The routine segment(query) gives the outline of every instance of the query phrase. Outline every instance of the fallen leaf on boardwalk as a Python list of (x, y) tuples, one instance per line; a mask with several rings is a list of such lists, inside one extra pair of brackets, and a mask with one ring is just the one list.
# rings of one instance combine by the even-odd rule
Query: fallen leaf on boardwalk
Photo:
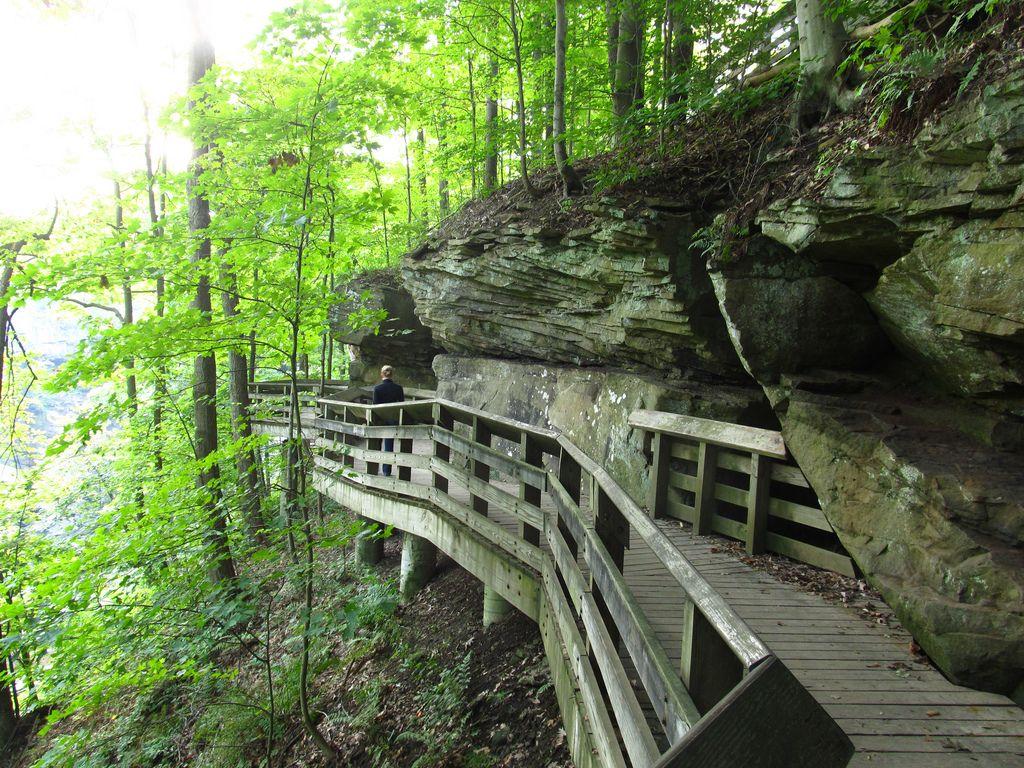
[(931, 717), (935, 717), (939, 716), (940, 712), (936, 710), (930, 710), (926, 712), (926, 716)]

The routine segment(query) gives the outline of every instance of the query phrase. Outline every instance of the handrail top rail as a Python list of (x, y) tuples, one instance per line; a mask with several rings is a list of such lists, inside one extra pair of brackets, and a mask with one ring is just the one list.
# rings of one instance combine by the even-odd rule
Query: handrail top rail
[(705, 442), (726, 448), (744, 451), (782, 460), (788, 458), (782, 434), (776, 431), (716, 421), (692, 416), (639, 409), (631, 413), (628, 422), (630, 426), (675, 437), (681, 437)]
[(639, 506), (604, 469), (563, 435), (559, 435), (558, 442), (587, 473), (591, 475), (654, 553), (719, 635), (733, 651), (746, 669), (751, 669), (772, 654), (750, 627), (712, 587)]

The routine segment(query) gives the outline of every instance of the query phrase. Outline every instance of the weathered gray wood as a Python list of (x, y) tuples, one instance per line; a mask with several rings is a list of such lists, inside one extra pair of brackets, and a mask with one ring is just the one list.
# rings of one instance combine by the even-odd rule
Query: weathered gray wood
[[(543, 468), (543, 450), (534, 437), (527, 433), (522, 433), (520, 441), (520, 451), (522, 460), (526, 463), (539, 468)], [(519, 497), (521, 501), (540, 509), (542, 502), (542, 488), (520, 480), (519, 487)], [(524, 523), (521, 529), (521, 534), (524, 540), (539, 546), (541, 534), (540, 527), (529, 525)]]
[(721, 768), (725, 766), (756, 766), (760, 768), (841, 768), (847, 764), (854, 751), (851, 741), (778, 659), (769, 658), (756, 667), (743, 681), (726, 696), (678, 743), (665, 754), (657, 764), (657, 768)]
[(656, 522), (640, 509), (606, 472), (563, 436), (558, 439), (563, 449), (563, 464), (566, 457), (571, 458), (596, 478), (626, 518), (632, 529), (650, 548), (665, 567), (668, 573), (684, 590), (732, 649), (745, 668), (749, 668), (768, 656), (769, 651), (748, 626), (698, 572), (657, 526)]
[(556, 565), (565, 583), (577, 613), (586, 631), (585, 638), (602, 676), (607, 694), (627, 752), (633, 765), (652, 765), (660, 754), (643, 712), (619, 658), (614, 640), (608, 630), (598, 606), (586, 585), (584, 578), (557, 526), (546, 526), (545, 531)]
[(668, 489), (668, 478), (671, 455), (671, 448), (672, 438), (660, 432), (654, 432), (652, 439), (652, 457), (648, 485), (648, 511), (653, 518), (664, 514)]
[[(441, 475), (447, 480), (467, 489), (473, 498), (477, 498), (494, 505), (513, 516), (524, 524), (536, 528), (543, 526), (543, 517), (540, 509), (521, 501), (516, 497), (499, 488), (478, 479), (447, 462), (431, 459), (428, 467), (434, 472)], [(481, 514), (474, 507), (474, 512)]]
[(695, 489), (695, 512), (694, 529), (700, 536), (712, 532), (712, 520), (716, 507), (715, 501), (716, 497), (715, 477), (717, 468), (717, 447), (713, 444), (701, 441), (699, 448)]
[(466, 438), (452, 432), (450, 427), (434, 427), (432, 434), (435, 442), (467, 455), (471, 459), (486, 463), (492, 468), (521, 481), (527, 482), (537, 487), (544, 488), (546, 481), (546, 474), (543, 469), (513, 458), (493, 448), (481, 446)]
[(770, 486), (770, 471), (767, 458), (760, 454), (751, 454), (750, 485), (748, 490), (747, 511), (746, 551), (750, 554), (761, 554), (765, 549), (765, 538), (767, 531), (767, 521), (769, 512), (768, 505)]
[(763, 429), (732, 424), (694, 417), (647, 410), (638, 410), (632, 412), (629, 418), (629, 425), (651, 431), (711, 443), (717, 446), (758, 453), (780, 459), (786, 459), (786, 450), (781, 433)]
[[(433, 440), (433, 456), (437, 461), (446, 462), (450, 461), (451, 453), (451, 444), (439, 438), (439, 434), (443, 432), (450, 434), (454, 426), (453, 417), (449, 409), (436, 402), (433, 406), (433, 418), (435, 426), (431, 431), (431, 436)], [(448, 491), (448, 479), (435, 471), (433, 477), (433, 487), (444, 494)]]
[[(475, 415), (472, 420), (472, 440), (481, 446), (489, 449), (491, 445), (491, 432), (485, 421)], [(490, 465), (478, 458), (470, 456), (470, 471), (473, 477), (486, 484), (490, 478)], [(485, 497), (477, 495), (472, 495), (472, 508), (478, 513), (486, 516), (488, 512), (488, 503)]]
[(735, 657), (728, 645), (700, 611), (688, 607), (684, 614), (684, 624), (682, 638), (682, 658), (681, 673), (690, 696), (699, 710), (704, 713), (709, 710), (741, 681), (745, 669)]
[(547, 562), (542, 571), (543, 588), (563, 645), (567, 652), (568, 659), (582, 697), (584, 709), (592, 725), (600, 765), (618, 768), (625, 768), (626, 763), (620, 750), (612, 723), (595, 675), (590, 663), (584, 642), (568, 604), (563, 596), (552, 566)]

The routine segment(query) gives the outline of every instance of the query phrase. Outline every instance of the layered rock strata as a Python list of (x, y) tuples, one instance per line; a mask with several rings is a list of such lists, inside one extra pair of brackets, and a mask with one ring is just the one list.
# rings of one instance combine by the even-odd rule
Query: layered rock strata
[(700, 258), (687, 249), (696, 225), (692, 217), (675, 211), (648, 207), (629, 210), (607, 201), (593, 206), (594, 224), (565, 233), (529, 227), (529, 211), (508, 214), (500, 232), (480, 231), (465, 237), (432, 243), (403, 262), (403, 279), (415, 298), (417, 313), (447, 351), (511, 358), (536, 359), (583, 365), (611, 365), (662, 371), (672, 374), (697, 371), (718, 375), (734, 375), (743, 372), (730, 346), (715, 303), (714, 292)]

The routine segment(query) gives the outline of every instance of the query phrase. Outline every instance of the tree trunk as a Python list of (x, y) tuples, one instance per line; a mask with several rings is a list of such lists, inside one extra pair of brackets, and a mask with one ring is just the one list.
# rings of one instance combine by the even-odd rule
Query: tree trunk
[(468, 83), (470, 110), (471, 132), (471, 196), (475, 198), (477, 191), (478, 153), (477, 109), (473, 75), (474, 75), (473, 61), (471, 55), (467, 59)]
[(681, 4), (670, 0), (667, 6), (668, 17), (666, 21), (669, 39), (667, 104), (676, 104), (686, 100), (685, 77), (691, 66), (694, 50), (694, 35)]
[(581, 180), (568, 159), (564, 137), (566, 128), (565, 123), (566, 38), (567, 32), (567, 22), (565, 8), (565, 0), (556, 0), (555, 47), (554, 54), (555, 58), (553, 100), (553, 148), (555, 160), (563, 185), (563, 193), (567, 197), (582, 190)]
[(817, 124), (837, 102), (839, 84), (835, 78), (836, 71), (842, 60), (847, 35), (841, 22), (830, 17), (823, 6), (822, 0), (797, 0), (796, 7), (801, 72), (797, 98), (796, 126), (798, 130)]
[(519, 160), (521, 176), (524, 187), (530, 196), (536, 196), (537, 194), (530, 180), (527, 157), (527, 129), (525, 107), (525, 91), (522, 58), (522, 50), (517, 0), (510, 0), (509, 8), (510, 14), (509, 18), (513, 39), (513, 48), (517, 80), (517, 98), (519, 130)]
[[(229, 393), (231, 401), (231, 422), (234, 441), (245, 441), (250, 444), (236, 452), (236, 468), (242, 487), (242, 501), (243, 513), (253, 542), (262, 547), (266, 542), (265, 529), (266, 523), (263, 517), (258, 466), (254, 449), (251, 444), (252, 432), (249, 417), (251, 406), (248, 390), (248, 366), (245, 353), (239, 349), (231, 349), (228, 353), (229, 379)], [(221, 281), (225, 287), (222, 293), (222, 310), (225, 317), (233, 318), (238, 316), (237, 278), (225, 267), (221, 267)]]
[[(198, 244), (191, 258), (197, 277), (196, 293), (193, 305), (209, 324), (212, 312), (208, 271), (211, 258), (211, 244), (206, 232), (210, 223), (210, 203), (202, 192), (198, 191), (203, 161), (209, 150), (208, 144), (196, 143), (193, 152), (192, 169), (187, 184), (189, 230)], [(217, 450), (216, 363), (213, 353), (201, 353), (194, 359), (193, 394), (196, 460), (206, 463)], [(204, 501), (209, 517), (208, 545), (210, 549), (209, 576), (214, 584), (234, 579), (235, 570), (229, 547), (226, 518), (221, 502), (219, 487), (219, 467), (214, 460), (199, 470), (197, 484), (205, 493)], [(196, 85), (214, 64), (213, 46), (202, 37), (194, 43), (190, 51), (189, 65), (190, 85)], [(190, 102), (189, 108), (194, 110), (195, 104)]]
[(616, 0), (605, 0), (605, 8), (607, 31), (606, 43), (608, 68), (608, 83), (609, 91), (614, 93), (619, 31), (619, 12)]
[(429, 222), (427, 202), (427, 174), (426, 157), (425, 134), (424, 129), (421, 127), (417, 129), (417, 148), (418, 182), (421, 198), (420, 202), (421, 208), (421, 221), (424, 232), (429, 226)]
[(613, 102), (614, 112), (620, 123), (618, 131), (620, 141), (626, 134), (626, 122), (643, 100), (643, 86), (642, 47), (644, 26), (641, 17), (642, 10), (638, 0), (621, 0), (621, 8), (618, 26), (616, 62), (614, 76)]
[[(134, 370), (134, 358), (130, 356), (123, 361), (127, 372), (126, 383), (126, 393), (130, 417), (137, 413), (138, 406), (137, 379)], [(125, 273), (122, 280), (122, 327), (127, 327), (134, 323), (133, 291), (130, 277), (125, 267)], [(115, 206), (115, 231), (119, 239), (124, 237), (124, 213), (120, 183), (116, 180), (114, 184)], [(119, 248), (123, 254), (125, 249), (124, 241), (120, 239)]]
[(485, 150), (484, 176), (483, 185), (486, 192), (491, 192), (498, 188), (498, 148), (497, 125), (498, 110), (497, 93), (497, 80), (499, 75), (498, 58), (492, 57), (490, 63), (490, 91), (486, 103)]

